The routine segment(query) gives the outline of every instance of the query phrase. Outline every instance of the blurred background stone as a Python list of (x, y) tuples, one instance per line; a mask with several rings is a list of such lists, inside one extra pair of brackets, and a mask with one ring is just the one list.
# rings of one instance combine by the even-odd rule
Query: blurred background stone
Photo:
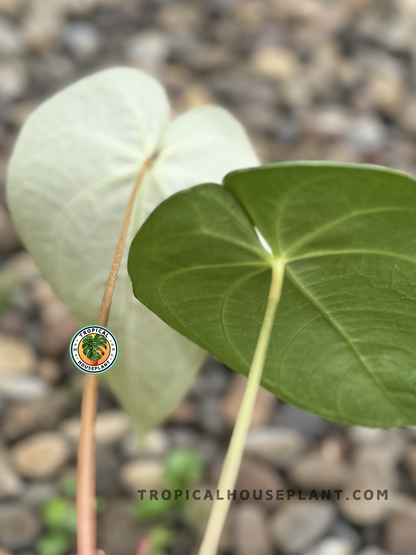
[(271, 531), (277, 548), (291, 554), (301, 553), (316, 542), (329, 531), (336, 515), (336, 511), (333, 505), (328, 502), (323, 501), (318, 503), (312, 502), (293, 501), (287, 503), (276, 513), (271, 521)]
[(41, 525), (40, 520), (32, 509), (22, 504), (16, 503), (17, 504), (0, 505), (0, 543), (6, 548), (13, 550), (19, 550), (23, 548), (28, 548), (32, 546), (35, 539), (41, 530)]
[(54, 432), (45, 432), (35, 434), (26, 439), (22, 440), (13, 447), (12, 452), (12, 458), (15, 466), (20, 475), (26, 478), (37, 479), (44, 479), (54, 476), (63, 466), (69, 458), (70, 452), (68, 444), (62, 436)]

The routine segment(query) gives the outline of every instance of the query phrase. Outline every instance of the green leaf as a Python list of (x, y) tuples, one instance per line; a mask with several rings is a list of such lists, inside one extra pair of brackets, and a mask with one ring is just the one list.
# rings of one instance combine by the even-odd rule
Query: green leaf
[(59, 488), (63, 495), (70, 497), (75, 497), (76, 493), (76, 488), (77, 484), (76, 475), (74, 474), (67, 474), (69, 475), (64, 475), (59, 481)]
[(165, 500), (159, 497), (156, 499), (144, 499), (139, 501), (138, 500), (133, 509), (133, 518), (140, 522), (148, 520), (162, 517), (168, 514), (172, 511), (175, 500)]
[(133, 297), (127, 271), (127, 256), (130, 243), (140, 226), (159, 203), (173, 193), (204, 181), (219, 181), (231, 170), (257, 164), (257, 159), (242, 128), (236, 120), (224, 110), (213, 106), (197, 107), (169, 122), (169, 106), (165, 92), (155, 80), (140, 71), (126, 68), (105, 70), (82, 80), (59, 93), (42, 105), (28, 118), (19, 137), (10, 162), (7, 183), (7, 202), (15, 225), (24, 244), (57, 294), (83, 326), (96, 322), (131, 191), (146, 160), (154, 158), (140, 186), (113, 299), (108, 326), (118, 339), (120, 352), (116, 365), (105, 376), (141, 434), (160, 422), (171, 412), (188, 389), (206, 354), (151, 313)]
[[(176, 448), (169, 453), (165, 462), (165, 466), (164, 477), (170, 489), (186, 489), (190, 483), (201, 479), (203, 475), (205, 467), (204, 460), (200, 454), (188, 449)], [(178, 500), (182, 500), (181, 496)]]
[(49, 498), (41, 507), (41, 515), (43, 520), (49, 527), (59, 529), (65, 530), (69, 532), (76, 532), (76, 508), (74, 503), (65, 498), (60, 496)]
[(65, 555), (69, 550), (74, 542), (74, 538), (66, 532), (61, 530), (53, 530), (53, 531), (45, 533), (40, 537), (36, 540), (36, 549), (39, 555)]
[(148, 555), (161, 555), (165, 553), (165, 549), (171, 545), (175, 540), (175, 533), (164, 526), (154, 526), (150, 532), (150, 541), (148, 551)]
[[(284, 285), (273, 328), (261, 384), (283, 400), (331, 420), (382, 428), (416, 424), (416, 249), (416, 182), (411, 176), (379, 166), (310, 162), (276, 164), (230, 173), (224, 180), (225, 187), (209, 184), (198, 186), (173, 196), (156, 209), (136, 236), (130, 250), (128, 267), (136, 296), (168, 324), (213, 354), (234, 370), (247, 375), (263, 320), (270, 284), (272, 262), (281, 258), (285, 265)], [(267, 242), (258, 240), (256, 227)]]

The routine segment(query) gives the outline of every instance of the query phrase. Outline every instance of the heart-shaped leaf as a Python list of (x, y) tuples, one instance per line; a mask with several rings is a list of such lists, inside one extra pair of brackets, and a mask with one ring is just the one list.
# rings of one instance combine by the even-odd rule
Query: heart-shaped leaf
[[(134, 239), (130, 250), (128, 268), (136, 296), (168, 324), (219, 358), (232, 369), (247, 375), (263, 321), (271, 279), (271, 266), (279, 258), (285, 265), (283, 289), (274, 323), (261, 384), (283, 400), (331, 420), (374, 427), (416, 425), (416, 180), (405, 174), (377, 166), (312, 162), (275, 164), (234, 172), (226, 176), (223, 187), (212, 184), (200, 185), (171, 197), (156, 209)], [(256, 232), (256, 227), (270, 247), (271, 253), (264, 247)]]
[(26, 247), (60, 298), (84, 326), (96, 321), (131, 190), (146, 160), (153, 159), (140, 186), (114, 296), (108, 325), (118, 338), (120, 347), (119, 361), (106, 377), (141, 433), (158, 423), (169, 414), (187, 390), (205, 355), (204, 351), (167, 326), (134, 298), (127, 272), (127, 253), (131, 240), (147, 216), (163, 199), (184, 188), (209, 180), (220, 180), (230, 170), (257, 164), (257, 159), (241, 126), (225, 110), (211, 106), (195, 108), (169, 123), (169, 105), (163, 88), (152, 78), (137, 70), (118, 68), (101, 72), (78, 82), (50, 99), (30, 116), (17, 142), (10, 164), (7, 187), (7, 201), (16, 227)]

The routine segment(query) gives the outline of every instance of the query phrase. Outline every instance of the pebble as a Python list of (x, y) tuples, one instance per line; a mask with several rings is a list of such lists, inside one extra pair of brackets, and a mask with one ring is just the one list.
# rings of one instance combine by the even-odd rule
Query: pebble
[(278, 81), (285, 81), (293, 79), (300, 71), (300, 65), (296, 56), (289, 50), (282, 47), (272, 46), (266, 46), (256, 51), (253, 56), (251, 61), (252, 69), (256, 74)]
[(23, 4), (24, 0), (0, 0), (0, 13), (3, 13), (10, 16), (17, 16), (21, 11)]
[(201, 429), (207, 433), (219, 436), (223, 433), (225, 427), (224, 424), (220, 409), (220, 401), (212, 396), (207, 396), (201, 398), (198, 404), (199, 416), (199, 421)]
[(0, 500), (19, 497), (23, 493), (24, 486), (22, 481), (15, 471), (6, 452), (2, 450), (0, 452)]
[[(283, 480), (280, 475), (267, 464), (252, 457), (244, 455), (238, 475), (235, 488), (237, 500), (240, 500), (240, 495), (243, 490), (249, 491), (249, 497), (247, 501), (240, 501), (244, 503), (252, 503), (262, 506), (270, 511), (274, 510), (281, 502), (276, 499), (275, 491), (284, 488)], [(224, 459), (218, 457), (214, 462), (210, 470), (210, 480), (217, 485)], [(270, 500), (266, 499), (266, 491), (270, 489), (273, 493), (273, 498)], [(262, 498), (255, 501), (253, 493), (254, 489), (257, 498), (262, 491)]]
[(379, 444), (384, 443), (386, 438), (386, 434), (388, 434), (388, 431), (380, 428), (371, 428), (360, 426), (352, 426), (347, 429), (347, 436), (351, 443), (358, 446), (372, 444)]
[(74, 61), (67, 55), (47, 51), (42, 57), (32, 58), (30, 62), (32, 72), (36, 75), (39, 80), (39, 84), (43, 83), (47, 83), (51, 84), (56, 83), (68, 83), (76, 80), (76, 66)]
[(53, 50), (54, 46), (58, 41), (61, 29), (62, 21), (60, 14), (54, 7), (59, 6), (59, 2), (54, 3), (40, 2), (36, 2), (32, 4), (34, 8), (24, 20), (22, 27), (25, 44), (28, 49), (37, 53), (42, 53)]
[(276, 424), (280, 427), (294, 429), (296, 430), (311, 440), (317, 440), (322, 438), (334, 429), (338, 429), (339, 425), (325, 420), (316, 415), (307, 412), (293, 405), (280, 403), (275, 420)]
[(35, 369), (37, 360), (35, 352), (29, 343), (22, 339), (21, 338), (0, 334), (0, 350), (1, 354), (0, 361), (0, 384), (5, 382), (12, 377), (21, 376), (32, 373)]
[(215, 101), (209, 90), (205, 87), (197, 83), (194, 83), (186, 88), (180, 98), (175, 104), (176, 109), (178, 112), (178, 106), (180, 106), (180, 111), (184, 111), (190, 109), (200, 106), (203, 106), (209, 104), (215, 104)]
[(68, 16), (75, 17), (85, 16), (91, 13), (94, 9), (102, 7), (103, 8), (113, 8), (118, 7), (123, 5), (117, 0), (60, 0), (60, 4), (61, 8)]
[(342, 489), (347, 478), (349, 469), (346, 463), (340, 459), (330, 459), (323, 454), (322, 451), (317, 451), (308, 454), (297, 462), (289, 469), (288, 479), (301, 488), (306, 490), (317, 489)]
[(16, 402), (8, 407), (4, 413), (1, 424), (0, 429), (3, 435), (7, 440), (14, 441), (24, 436), (34, 432), (53, 428), (66, 413), (70, 406), (70, 399), (66, 390), (58, 389), (43, 397)]
[(384, 529), (384, 544), (389, 555), (413, 555), (416, 541), (416, 504), (414, 500), (403, 496), (399, 501), (386, 522)]
[[(351, 523), (362, 526), (368, 526), (383, 522), (391, 510), (394, 497), (394, 491), (397, 486), (397, 477), (394, 462), (389, 451), (372, 446), (363, 446), (355, 455), (352, 467), (346, 482), (343, 495), (338, 503), (341, 511)], [(383, 491), (387, 490), (389, 496), (387, 500), (383, 498), (377, 499), (377, 490)], [(359, 495), (362, 499), (353, 499), (354, 490), (360, 490)], [(367, 490), (372, 492), (373, 497), (369, 499), (364, 498)]]
[(3, 334), (7, 336), (17, 336), (23, 334), (27, 323), (27, 319), (26, 315), (24, 311), (18, 308), (10, 308), (7, 312), (3, 313), (3, 314), (0, 318), (0, 334)]
[(271, 531), (277, 548), (289, 554), (297, 554), (302, 552), (309, 548), (329, 531), (335, 519), (336, 511), (334, 505), (329, 502), (323, 501), (316, 502), (302, 501), (293, 501), (293, 500), (284, 505), (280, 509), (273, 517), (271, 521)]
[(406, 103), (401, 106), (401, 112), (399, 116), (400, 125), (405, 131), (414, 135), (416, 134), (416, 100), (411, 98)]
[(180, 426), (184, 426), (196, 423), (198, 416), (197, 409), (194, 402), (189, 399), (184, 399), (176, 408), (169, 417), (167, 421), (170, 424)]
[(50, 391), (48, 386), (39, 376), (14, 376), (0, 382), (0, 395), (8, 399), (18, 401), (25, 399), (32, 399), (44, 397)]
[(191, 387), (189, 394), (192, 397), (212, 396), (217, 397), (222, 396), (227, 390), (230, 380), (236, 373), (229, 371), (217, 360), (213, 358), (208, 358), (205, 362), (201, 370), (197, 375), (194, 382)]
[(48, 481), (44, 481), (40, 482), (35, 482), (26, 484), (25, 490), (22, 499), (23, 504), (36, 508), (40, 506), (44, 502), (52, 497), (56, 496), (58, 493), (58, 489), (56, 485), (52, 482)]
[(98, 0), (59, 0), (60, 5), (63, 12), (68, 16), (75, 16), (77, 17), (89, 14), (98, 4)]
[(389, 72), (376, 72), (369, 77), (368, 87), (369, 93), (372, 97), (372, 104), (376, 107), (383, 113), (393, 117), (399, 116), (402, 106), (406, 104), (406, 90), (401, 75), (397, 73), (397, 64)]
[(35, 539), (41, 531), (41, 524), (39, 518), (31, 508), (19, 503), (11, 504), (0, 504), (0, 543), (4, 548), (14, 550), (19, 550), (31, 547)]
[(62, 468), (68, 460), (70, 456), (70, 449), (66, 440), (59, 434), (55, 432), (43, 432), (31, 436), (15, 444), (11, 450), (13, 463), (18, 472), (25, 478), (36, 480), (40, 480), (49, 478), (57, 474)]
[(346, 520), (339, 516), (338, 520), (335, 523), (331, 531), (332, 535), (344, 540), (350, 545), (354, 553), (358, 552), (363, 543), (363, 539), (360, 533), (360, 530), (346, 521)]
[(122, 467), (119, 474), (120, 483), (126, 492), (131, 494), (137, 497), (137, 490), (143, 489), (148, 491), (152, 489), (160, 490), (163, 489), (163, 475), (164, 469), (163, 464), (159, 459), (147, 458), (145, 459), (139, 459), (127, 462)]
[(362, 152), (366, 152), (373, 151), (382, 146), (387, 139), (387, 133), (385, 128), (380, 121), (374, 117), (368, 116), (360, 116), (351, 120), (350, 130), (346, 136), (346, 140)]
[(146, 526), (139, 523), (132, 518), (132, 504), (125, 500), (119, 499), (109, 503), (107, 508), (103, 515), (99, 517), (98, 526), (98, 544), (106, 555), (131, 555), (135, 553), (140, 542), (148, 533)]
[(255, 131), (260, 131), (266, 133), (271, 133), (283, 138), (285, 135), (290, 135), (290, 130), (283, 120), (277, 127), (276, 122), (276, 110), (272, 107), (268, 107), (266, 104), (262, 106), (258, 106), (257, 101), (247, 102), (238, 110), (238, 116), (244, 123)]
[(368, 546), (358, 553), (358, 555), (390, 555), (380, 547), (378, 546)]
[[(232, 377), (228, 391), (221, 401), (221, 413), (225, 422), (229, 427), (233, 427), (240, 409), (241, 403), (247, 384), (247, 378), (240, 373), (234, 373)], [(272, 417), (278, 403), (277, 399), (273, 394), (261, 387), (260, 387), (257, 395), (250, 427), (260, 426), (268, 423)]]
[(232, 67), (233, 62), (235, 62), (234, 57), (228, 50), (221, 45), (217, 45), (200, 41), (195, 41), (195, 43), (187, 45), (183, 52), (181, 53), (181, 57), (185, 66), (196, 72), (209, 72), (213, 70), (223, 68), (228, 66)]
[(78, 330), (80, 326), (76, 319), (70, 314), (68, 310), (60, 301), (56, 300), (55, 302), (46, 304), (41, 312), (42, 325), (41, 344), (41, 350), (43, 355), (49, 357), (58, 357), (68, 350), (68, 346), (73, 336)]
[(389, 430), (373, 428), (367, 428), (355, 426), (347, 429), (348, 437), (353, 444), (361, 448), (364, 446), (368, 447), (373, 446), (386, 460), (389, 459), (395, 464), (403, 458), (406, 447), (406, 432), (410, 432), (410, 429), (391, 429)]
[(352, 547), (345, 539), (334, 537), (327, 537), (320, 543), (316, 547), (311, 550), (306, 552), (306, 555), (354, 555), (354, 551)]
[(38, 363), (36, 368), (36, 372), (39, 377), (46, 382), (52, 385), (56, 385), (61, 379), (62, 375), (59, 364), (54, 359), (50, 358), (42, 358)]
[(410, 445), (407, 450), (404, 457), (403, 462), (403, 466), (407, 473), (412, 483), (413, 487), (416, 487), (416, 445)]
[(170, 47), (167, 35), (156, 31), (149, 30), (141, 32), (132, 36), (126, 41), (124, 49), (124, 55), (129, 64), (146, 71), (154, 75), (158, 75), (163, 67), (169, 53)]
[(101, 447), (97, 449), (96, 460), (97, 460), (96, 471), (96, 489), (97, 495), (109, 495), (113, 496), (118, 493), (118, 472), (120, 464), (118, 457), (113, 452), (113, 451), (106, 447)]
[[(20, 55), (22, 52), (24, 47), (22, 37), (19, 29), (12, 23), (1, 17), (0, 20), (0, 52), (4, 55), (11, 56), (16, 55)], [(0, 13), (1, 11), (1, 4), (0, 6)]]
[(40, 277), (32, 285), (30, 292), (30, 296), (33, 303), (41, 310), (48, 305), (55, 303), (58, 301), (57, 297), (52, 288), (44, 279)]
[(171, 33), (177, 33), (185, 35), (200, 27), (202, 23), (201, 10), (199, 10), (197, 6), (191, 4), (171, 3), (163, 3), (156, 17), (158, 22), (162, 28)]
[(245, 451), (248, 454), (254, 455), (275, 466), (281, 469), (286, 469), (292, 466), (295, 461), (307, 450), (307, 441), (303, 434), (293, 429), (268, 426), (270, 427), (258, 427), (249, 431), (246, 442)]
[[(113, 409), (105, 411), (99, 412), (96, 419), (96, 429), (95, 427), (97, 445), (102, 446), (109, 446), (118, 443), (130, 429), (131, 425), (128, 417), (124, 411), (119, 409)], [(65, 436), (73, 445), (77, 445), (80, 431), (80, 417), (73, 417), (62, 422), (60, 428)]]
[(120, 445), (122, 454), (128, 458), (136, 457), (138, 455), (163, 456), (168, 452), (170, 445), (170, 438), (166, 432), (166, 431), (161, 428), (156, 428), (151, 431), (139, 442), (137, 435), (133, 430), (128, 431), (122, 439)]
[(70, 51), (73, 56), (80, 62), (86, 62), (92, 60), (98, 53), (102, 45), (102, 38), (98, 30), (93, 26), (88, 23), (81, 22), (68, 25), (63, 29), (63, 41)]
[(188, 427), (182, 427), (180, 428), (173, 428), (169, 430), (169, 434), (172, 445), (172, 447), (177, 448), (194, 449), (198, 443), (200, 439), (200, 435), (194, 428)]
[(254, 553), (257, 555), (272, 555), (274, 551), (270, 532), (267, 526), (267, 515), (262, 507), (252, 504), (242, 504), (236, 507), (234, 519), (234, 535), (235, 551), (236, 555), (251, 555)]
[(350, 118), (351, 116), (347, 111), (336, 106), (332, 107), (329, 107), (319, 110), (312, 114), (308, 122), (308, 128), (316, 134), (326, 137), (341, 137), (348, 132), (350, 125)]
[(23, 286), (32, 286), (41, 276), (40, 272), (33, 259), (26, 251), (20, 251), (10, 257), (2, 268), (2, 272), (12, 275), (18, 285)]

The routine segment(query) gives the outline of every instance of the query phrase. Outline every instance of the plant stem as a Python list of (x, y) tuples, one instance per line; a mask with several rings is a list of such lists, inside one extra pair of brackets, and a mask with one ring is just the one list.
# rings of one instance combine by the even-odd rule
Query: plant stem
[[(83, 391), (81, 410), (81, 419), (77, 467), (77, 493), (76, 497), (77, 517), (77, 547), (78, 555), (96, 555), (96, 495), (95, 486), (96, 478), (95, 474), (96, 462), (95, 429), (99, 384), (99, 375), (86, 374)], [(149, 159), (143, 165), (136, 180), (127, 208), (115, 255), (106, 285), (97, 322), (97, 326), (107, 326), (115, 285), (123, 255), (124, 248), (138, 189), (151, 160)]]
[(212, 507), (204, 537), (200, 548), (199, 555), (216, 555), (223, 528), (229, 509), (231, 500), (228, 499), (227, 491), (234, 489), (239, 471), (244, 450), (245, 443), (251, 420), (256, 398), (262, 375), (274, 320), (281, 294), (284, 276), (284, 261), (280, 259), (273, 264), (271, 282), (266, 310), (259, 337), (249, 373), (245, 393), (240, 408), (222, 469), (218, 485), (219, 494), (224, 500), (215, 499)]

